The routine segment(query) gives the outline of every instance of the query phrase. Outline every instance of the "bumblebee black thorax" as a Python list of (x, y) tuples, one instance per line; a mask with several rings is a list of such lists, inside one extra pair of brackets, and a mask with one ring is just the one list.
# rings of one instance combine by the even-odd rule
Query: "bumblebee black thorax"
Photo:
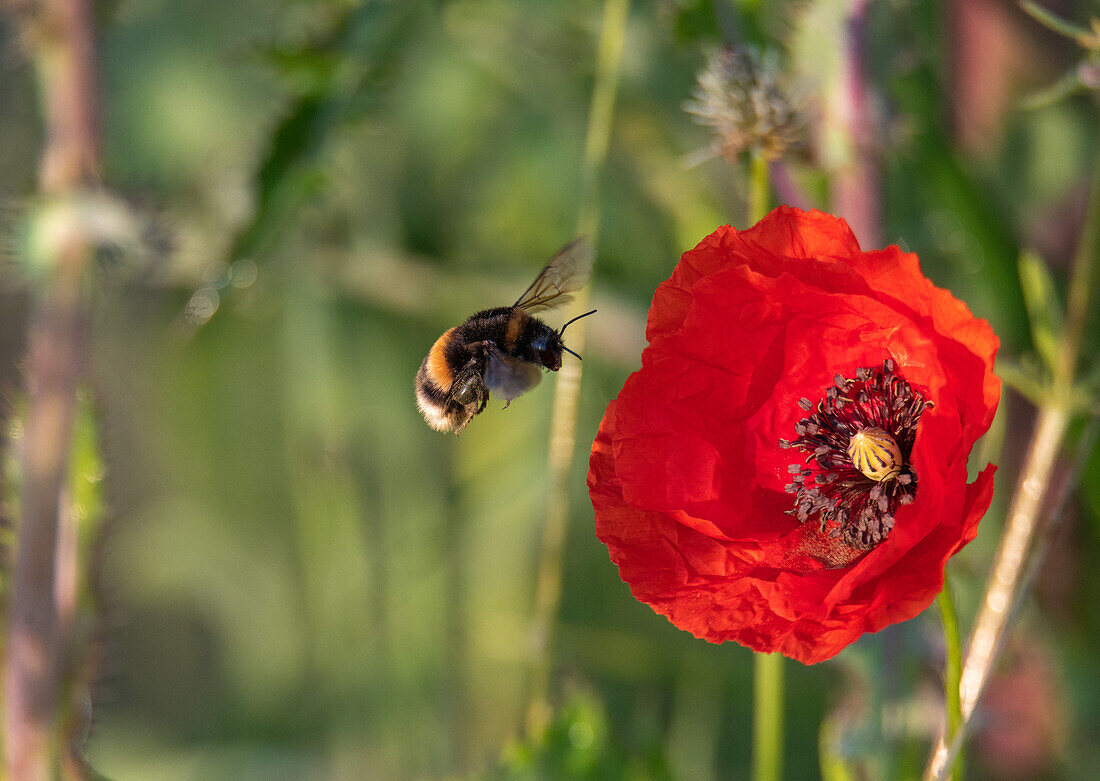
[[(455, 330), (453, 354), (456, 361), (464, 362), (467, 348), (480, 342), (490, 341), (504, 354), (526, 361), (546, 365), (541, 354), (554, 343), (557, 335), (555, 331), (540, 320), (517, 307), (498, 307), (481, 311), (469, 318)], [(453, 353), (449, 350), (448, 357)]]

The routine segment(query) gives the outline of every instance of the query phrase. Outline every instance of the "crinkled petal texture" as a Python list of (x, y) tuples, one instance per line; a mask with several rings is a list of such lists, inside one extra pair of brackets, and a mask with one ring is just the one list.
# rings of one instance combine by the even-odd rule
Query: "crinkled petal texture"
[[(719, 229), (682, 258), (670, 279), (659, 286), (650, 309), (643, 363), (608, 407), (592, 450), (588, 480), (598, 534), (634, 595), (683, 629), (714, 643), (732, 640), (759, 651), (776, 651), (808, 664), (830, 658), (861, 635), (910, 618), (928, 606), (942, 587), (945, 562), (971, 539), (992, 498), (993, 466), (967, 484), (967, 460), (974, 442), (991, 424), (1001, 387), (991, 368), (999, 341), (985, 321), (974, 318), (964, 304), (923, 277), (916, 256), (894, 248), (864, 253), (845, 222), (827, 214), (780, 207), (750, 230)], [(787, 466), (800, 457), (779, 447), (780, 439), (794, 439), (800, 398), (820, 399), (837, 374), (851, 378), (859, 367), (876, 367), (891, 357), (900, 375), (934, 405), (921, 416), (910, 462), (920, 481), (914, 503), (898, 507), (890, 536), (871, 551), (855, 550), (823, 532), (814, 518), (804, 524), (785, 512), (792, 507)]]

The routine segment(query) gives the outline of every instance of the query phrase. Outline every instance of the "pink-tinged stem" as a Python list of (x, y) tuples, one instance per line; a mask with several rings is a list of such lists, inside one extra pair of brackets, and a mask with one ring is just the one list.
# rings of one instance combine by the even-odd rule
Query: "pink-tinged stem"
[(836, 96), (839, 112), (846, 129), (852, 152), (848, 166), (834, 177), (832, 199), (834, 212), (846, 220), (863, 247), (876, 247), (881, 245), (882, 225), (880, 167), (878, 156), (880, 144), (877, 132), (877, 123), (864, 71), (864, 43), (867, 0), (851, 0), (848, 14), (844, 44), (843, 73), (840, 84), (840, 94)]
[[(86, 318), (81, 286), (83, 272), (93, 252), (75, 220), (49, 235), (48, 270), (36, 289), (30, 317), (27, 366), (28, 407), (21, 452), (22, 487), (3, 682), (2, 736), (6, 777), (23, 781), (48, 781), (57, 771), (60, 639), (69, 633), (59, 622), (56, 585), (59, 524), (73, 521), (62, 501), (69, 465), (77, 385), (83, 368)], [(25, 38), (32, 45), (40, 79), (46, 140), (40, 172), (40, 189), (45, 196), (61, 200), (97, 182), (100, 147), (98, 84), (91, 0), (42, 0), (26, 9)]]

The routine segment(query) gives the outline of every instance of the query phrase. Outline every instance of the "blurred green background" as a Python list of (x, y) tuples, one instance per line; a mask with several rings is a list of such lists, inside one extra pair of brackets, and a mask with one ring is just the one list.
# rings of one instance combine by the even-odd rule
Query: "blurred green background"
[[(745, 225), (744, 170), (717, 159), (689, 168), (684, 159), (711, 143), (682, 107), (707, 56), (727, 37), (785, 51), (794, 68), (828, 81), (845, 2), (731, 3), (649, 0), (631, 3), (609, 156), (599, 186), (600, 225), (578, 426), (561, 606), (552, 652), (555, 722), (547, 736), (523, 737), (532, 652), (531, 619), (547, 483), (547, 443), (554, 377), (504, 411), (495, 402), (458, 438), (429, 431), (414, 407), (412, 377), (435, 337), (479, 308), (510, 303), (576, 227), (582, 154), (603, 5), (595, 0), (236, 0), (117, 0), (100, 4), (107, 185), (145, 217), (145, 251), (105, 258), (95, 272), (93, 356), (87, 398), (95, 420), (103, 510), (92, 555), (99, 620), (93, 728), (85, 747), (95, 769), (114, 779), (385, 779), (458, 777), (747, 779), (751, 716), (751, 653), (695, 640), (633, 600), (594, 534), (584, 483), (588, 449), (605, 406), (639, 363), (647, 304), (680, 255), (720, 224)], [(1005, 358), (1019, 362), (1032, 351), (1016, 267), (1021, 247), (1036, 249), (1061, 281), (1080, 229), (1099, 134), (1094, 101), (1082, 95), (1025, 112), (1017, 101), (1070, 69), (1080, 53), (1006, 3), (885, 1), (870, 4), (866, 63), (879, 119), (884, 241), (919, 253), (924, 271), (995, 325)], [(1100, 460), (1094, 454), (1026, 608), (967, 761), (975, 778), (1090, 778), (1100, 758), (1100, 569)], [(787, 664), (787, 777), (819, 777), (819, 739), (875, 777), (916, 777), (937, 721), (942, 643), (934, 609), (812, 668)], [(33, 194), (42, 137), (34, 74), (10, 17), (0, 17), (0, 190), (6, 235), (14, 236)], [(978, 458), (1000, 462), (998, 497), (976, 541), (951, 565), (966, 627), (973, 615), (1032, 417), (1027, 402), (1007, 389), (995, 429)], [(27, 290), (19, 282), (18, 241), (12, 241), (0, 301), (0, 376), (6, 416), (19, 398)], [(830, 175), (806, 159), (791, 166), (808, 204), (829, 208)], [(1081, 22), (1098, 6), (1069, 0), (1051, 6)], [(1004, 744), (1024, 753), (1006, 765)]]

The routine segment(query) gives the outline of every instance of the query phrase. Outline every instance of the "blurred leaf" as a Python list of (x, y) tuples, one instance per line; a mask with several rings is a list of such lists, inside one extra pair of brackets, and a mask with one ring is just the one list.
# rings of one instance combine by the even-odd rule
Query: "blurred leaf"
[(273, 135), (269, 150), (257, 174), (256, 210), (251, 221), (237, 238), (230, 253), (230, 260), (252, 257), (264, 243), (272, 240), (293, 212), (317, 191), (319, 158), (329, 134), (349, 115), (358, 94), (383, 65), (396, 59), (396, 49), (407, 22), (420, 8), (419, 2), (393, 3), (366, 0), (360, 5), (343, 7), (328, 32), (312, 45), (278, 60), (278, 71), (293, 71), (296, 79), (306, 90), (291, 105)]
[(560, 711), (543, 734), (514, 744), (507, 749), (499, 767), (487, 773), (485, 778), (497, 781), (514, 781), (542, 779), (630, 779), (637, 781), (662, 781), (673, 778), (662, 753), (658, 751), (635, 757), (627, 757), (612, 744), (606, 710), (602, 703), (592, 695), (576, 694)]
[(10, 409), (6, 412), (0, 447), (0, 553), (3, 563), (0, 567), (0, 617), (6, 625), (6, 609), (8, 602), (8, 590), (10, 586), (10, 561), (14, 551), (16, 539), (14, 520), (19, 517), (19, 499), (21, 492), (21, 467), (18, 456), (24, 433), (24, 424), (26, 412), (26, 399), (22, 396), (14, 403), (9, 402)]
[(1041, 404), (1047, 395), (1047, 379), (1044, 375), (1044, 370), (1036, 364), (1033, 354), (1030, 360), (997, 359), (997, 373), (1006, 384), (1037, 406)]
[(1094, 535), (1100, 538), (1100, 447), (1095, 447), (1091, 455), (1083, 467), (1081, 482), (1083, 499), (1092, 511), (1088, 514), (1092, 521)]
[(1043, 259), (1034, 251), (1026, 250), (1021, 252), (1018, 261), (1018, 271), (1027, 312), (1034, 346), (1049, 371), (1053, 372), (1058, 358), (1058, 342), (1063, 329), (1063, 312), (1054, 281)]
[[(887, 214), (887, 234), (902, 235), (923, 253), (941, 253), (952, 276), (934, 281), (953, 290), (981, 315), (988, 317), (1007, 349), (1024, 350), (1030, 337), (1017, 271), (1018, 245), (1005, 203), (1000, 203), (983, 183), (977, 180), (967, 158), (955, 148), (942, 125), (942, 91), (930, 68), (921, 66), (895, 81), (891, 91), (900, 108), (922, 131), (912, 136), (910, 146), (890, 156), (884, 174), (887, 192), (894, 205)], [(932, 218), (943, 215), (964, 242), (952, 253), (949, 240), (956, 237), (936, 229)]]
[(685, 44), (714, 39), (718, 22), (715, 14), (727, 11), (727, 5), (717, 8), (715, 3), (710, 0), (674, 0), (665, 6), (664, 11), (671, 25), (673, 33), (678, 41)]
[(335, 52), (306, 47), (295, 49), (286, 49), (271, 47), (260, 50), (260, 60), (274, 71), (280, 79), (298, 93), (307, 94), (317, 94), (325, 91), (340, 63), (339, 55)]

